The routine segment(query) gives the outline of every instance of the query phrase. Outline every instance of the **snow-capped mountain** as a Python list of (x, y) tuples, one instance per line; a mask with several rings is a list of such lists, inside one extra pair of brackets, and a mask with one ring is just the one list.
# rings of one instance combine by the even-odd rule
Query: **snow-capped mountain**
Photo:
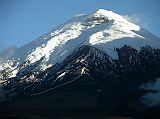
[(64, 87), (67, 85), (72, 87), (73, 86), (87, 85), (89, 89), (96, 91), (98, 96), (98, 100), (105, 105), (109, 105), (112, 100), (113, 102), (112, 108), (119, 109), (123, 106), (127, 109), (133, 107), (138, 106), (140, 102), (149, 106), (160, 104), (157, 97), (160, 95), (159, 85), (160, 71), (160, 39), (137, 25), (130, 22), (123, 18), (122, 16), (110, 11), (100, 9), (95, 12), (87, 15), (77, 15), (67, 22), (59, 26), (30, 43), (14, 50), (14, 54), (13, 54), (0, 64), (0, 73), (1, 83), (4, 88), (7, 97), (19, 97), (34, 96), (42, 94), (58, 88)]
[(153, 48), (160, 48), (160, 39), (145, 30), (134, 24), (128, 21), (121, 16), (117, 14), (106, 10), (100, 9), (95, 12), (91, 14), (87, 15), (80, 15), (74, 17), (66, 23), (58, 27), (34, 41), (26, 45), (19, 48), (15, 53), (15, 54), (8, 58), (8, 61), (1, 65), (0, 69), (11, 68), (13, 73), (9, 77), (14, 77), (18, 71), (17, 67), (25, 62), (30, 62), (29, 64), (35, 63), (37, 61), (41, 60), (41, 68), (45, 70), (47, 68), (61, 62), (68, 56), (78, 47), (85, 45), (89, 45), (94, 46), (101, 50), (105, 52), (114, 59), (119, 59), (115, 48), (119, 48), (125, 45), (128, 45), (138, 50), (139, 51), (141, 47), (149, 45)]

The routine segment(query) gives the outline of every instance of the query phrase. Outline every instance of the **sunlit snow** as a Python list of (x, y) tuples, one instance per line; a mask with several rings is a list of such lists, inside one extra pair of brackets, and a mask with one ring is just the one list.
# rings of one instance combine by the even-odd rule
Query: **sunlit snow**
[[(154, 48), (160, 48), (160, 39), (141, 28), (139, 26), (132, 23), (123, 18), (122, 16), (110, 11), (100, 9), (95, 12), (87, 15), (82, 15), (84, 14), (74, 16), (71, 20), (59, 26), (52, 30), (48, 33), (42, 36), (38, 39), (18, 49), (15, 56), (18, 60), (19, 64), (28, 61), (31, 63), (33, 63), (37, 61), (42, 60), (42, 65), (40, 65), (44, 70), (50, 65), (54, 66), (54, 64), (62, 62), (65, 58), (71, 54), (75, 49), (83, 45), (92, 45), (105, 52), (114, 59), (118, 58), (117, 51), (116, 53), (115, 48), (119, 48), (125, 45), (129, 45), (138, 50), (142, 47), (148, 45)], [(0, 64), (0, 70), (4, 69), (8, 67), (13, 69), (11, 65), (7, 65), (9, 64), (5, 62), (2, 64), (4, 65)], [(17, 71), (16, 66), (14, 71), (12, 72), (15, 77)]]

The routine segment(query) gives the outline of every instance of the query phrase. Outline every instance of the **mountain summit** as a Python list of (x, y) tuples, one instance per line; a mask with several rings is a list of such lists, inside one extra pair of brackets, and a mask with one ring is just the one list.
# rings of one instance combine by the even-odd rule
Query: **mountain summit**
[(0, 65), (0, 69), (11, 68), (13, 70), (10, 77), (16, 76), (18, 66), (25, 62), (34, 63), (41, 60), (41, 64), (40, 68), (45, 70), (47, 68), (61, 62), (68, 56), (77, 48), (83, 45), (88, 45), (96, 47), (101, 50), (105, 52), (114, 59), (119, 59), (115, 48), (120, 48), (126, 45), (130, 46), (138, 50), (144, 46), (150, 46), (154, 48), (160, 48), (160, 42), (159, 38), (150, 33), (136, 25), (128, 21), (121, 16), (113, 12), (102, 9), (99, 9), (93, 13), (86, 15), (78, 15), (74, 17), (70, 20), (62, 25), (58, 27), (34, 41), (17, 49), (14, 54), (12, 54), (8, 59), (8, 61)]
[[(128, 21), (121, 16), (111, 11), (99, 9), (93, 13), (85, 15), (77, 15), (75, 16), (67, 22), (59, 26), (32, 42), (14, 50), (11, 56), (8, 56), (7, 59), (0, 64), (0, 81), (2, 86), (6, 93), (5, 94), (8, 99), (19, 99), (32, 96), (43, 95), (50, 93), (57, 94), (66, 90), (70, 92), (78, 94), (82, 92), (90, 96), (90, 99), (96, 104), (103, 104), (105, 109), (112, 113), (113, 112), (117, 112), (125, 114), (127, 113), (131, 114), (135, 113), (139, 116), (139, 110), (148, 111), (152, 106), (157, 108), (160, 103), (159, 99), (160, 93), (159, 87), (160, 69), (160, 39), (137, 25)], [(83, 100), (86, 100), (85, 96)]]

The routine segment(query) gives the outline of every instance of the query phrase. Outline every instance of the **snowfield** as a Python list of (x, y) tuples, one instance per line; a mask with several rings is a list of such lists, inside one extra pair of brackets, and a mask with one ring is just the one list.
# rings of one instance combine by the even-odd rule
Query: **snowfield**
[[(9, 68), (12, 72), (10, 77), (14, 77), (18, 71), (17, 67), (21, 64), (25, 62), (29, 62), (31, 64), (41, 60), (41, 69), (44, 70), (49, 67), (61, 62), (77, 48), (83, 45), (92, 45), (105, 52), (113, 59), (118, 59), (118, 55), (114, 48), (119, 48), (125, 45), (129, 45), (138, 50), (142, 47), (148, 45), (154, 48), (160, 48), (160, 39), (143, 29), (139, 27), (139, 26), (128, 21), (121, 16), (111, 11), (103, 10), (104, 9), (99, 9), (93, 13), (87, 15), (81, 14), (83, 15), (77, 15), (67, 22), (63, 24), (46, 34), (42, 36), (38, 39), (28, 44), (17, 49), (15, 53), (12, 57), (9, 57), (7, 62), (3, 62), (0, 66), (0, 70), (3, 70)], [(12, 64), (19, 64), (15, 65)]]

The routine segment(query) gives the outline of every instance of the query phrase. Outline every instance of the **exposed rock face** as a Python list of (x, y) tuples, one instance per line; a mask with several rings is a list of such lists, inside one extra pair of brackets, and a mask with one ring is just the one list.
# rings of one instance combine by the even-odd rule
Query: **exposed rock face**
[(114, 104), (116, 109), (123, 107), (128, 108), (130, 106), (134, 106), (135, 103), (140, 104), (138, 103), (143, 103), (140, 97), (148, 93), (157, 91), (155, 90), (150, 90), (140, 89), (141, 86), (150, 82), (156, 82), (156, 78), (160, 77), (160, 49), (153, 49), (150, 47), (146, 47), (142, 48), (140, 52), (128, 46), (121, 47), (116, 49), (118, 54), (119, 59), (113, 59), (103, 52), (94, 47), (90, 46), (81, 46), (72, 54), (65, 59), (63, 63), (57, 65), (50, 68), (45, 71), (41, 72), (34, 72), (31, 70), (26, 70), (24, 76), (23, 72), (19, 73), (15, 78), (8, 79), (4, 84), (5, 89), (8, 90), (7, 95), (12, 97), (14, 93), (14, 95), (19, 97), (22, 96), (38, 95), (46, 92), (50, 90), (54, 90), (56, 88), (62, 88), (66, 85), (78, 85), (82, 83), (88, 83), (88, 87), (93, 84), (96, 88), (98, 96), (98, 100), (106, 105), (112, 104), (111, 105), (112, 108)]
[(94, 100), (96, 104), (101, 105), (106, 111), (111, 113), (139, 115), (139, 112), (148, 110), (153, 108), (158, 111), (160, 102), (158, 96), (160, 96), (160, 85), (159, 81), (160, 75), (160, 39), (136, 25), (127, 21), (121, 16), (110, 11), (99, 10), (94, 13), (87, 15), (78, 16), (47, 34), (41, 37), (37, 40), (20, 48), (18, 48), (11, 58), (7, 59), (7, 61), (0, 64), (0, 82), (5, 92), (5, 96), (9, 99), (21, 99), (40, 96), (52, 93), (53, 94), (58, 94), (64, 91), (73, 92), (77, 94), (83, 92)]

